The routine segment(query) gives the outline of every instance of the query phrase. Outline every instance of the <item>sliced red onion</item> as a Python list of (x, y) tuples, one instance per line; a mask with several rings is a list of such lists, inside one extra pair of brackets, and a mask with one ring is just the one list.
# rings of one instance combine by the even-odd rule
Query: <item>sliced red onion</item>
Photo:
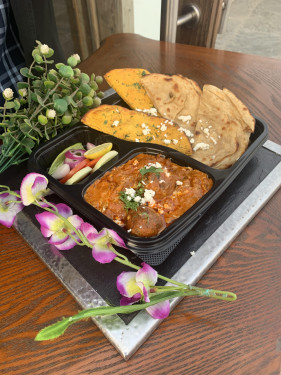
[(75, 166), (83, 160), (86, 158), (83, 157), (78, 159), (65, 158), (65, 164), (69, 165), (70, 169), (74, 168)]
[(71, 168), (70, 167), (68, 164), (62, 164), (56, 168), (52, 175), (52, 177), (59, 180), (60, 179), (64, 177), (69, 173)]
[(82, 160), (84, 159), (84, 155), (85, 151), (84, 149), (79, 149), (77, 150), (68, 150), (65, 154), (65, 158), (69, 159), (73, 159), (78, 160), (78, 159)]
[(86, 146), (87, 150), (91, 150), (90, 149), (95, 147), (95, 145), (93, 143), (87, 142)]

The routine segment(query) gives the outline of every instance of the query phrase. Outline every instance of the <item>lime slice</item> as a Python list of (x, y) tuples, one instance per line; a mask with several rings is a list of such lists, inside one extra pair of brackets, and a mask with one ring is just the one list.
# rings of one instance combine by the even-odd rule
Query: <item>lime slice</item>
[(94, 168), (92, 169), (92, 173), (99, 169), (100, 168), (105, 164), (118, 155), (118, 152), (114, 150), (110, 151), (103, 156), (101, 158), (96, 164)]
[(106, 143), (99, 145), (92, 148), (84, 153), (84, 157), (85, 157), (91, 160), (95, 159), (104, 155), (109, 152), (112, 148), (112, 143)]
[(90, 174), (92, 170), (92, 168), (88, 166), (85, 167), (77, 172), (69, 179), (65, 182), (65, 185), (72, 185), (76, 183), (81, 181), (82, 180)]
[(73, 145), (68, 147), (65, 149), (59, 154), (57, 156), (54, 160), (49, 169), (48, 173), (51, 175), (52, 175), (55, 170), (62, 164), (64, 163), (65, 154), (68, 150), (75, 149), (82, 149), (84, 148), (82, 143), (77, 143)]

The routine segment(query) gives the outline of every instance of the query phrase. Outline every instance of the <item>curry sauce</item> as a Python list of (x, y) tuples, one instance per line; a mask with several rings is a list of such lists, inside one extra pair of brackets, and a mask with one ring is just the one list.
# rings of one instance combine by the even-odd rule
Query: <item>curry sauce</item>
[(183, 214), (211, 189), (213, 182), (206, 173), (200, 171), (192, 168), (178, 165), (162, 155), (143, 154), (139, 154), (124, 164), (116, 167), (106, 173), (87, 188), (84, 198), (87, 202), (119, 225), (123, 227), (134, 236), (143, 237), (149, 237), (156, 236)]

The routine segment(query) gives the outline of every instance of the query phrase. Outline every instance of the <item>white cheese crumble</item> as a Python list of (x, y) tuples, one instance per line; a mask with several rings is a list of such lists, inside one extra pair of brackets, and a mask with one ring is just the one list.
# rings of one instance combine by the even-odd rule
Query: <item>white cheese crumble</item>
[(192, 145), (195, 141), (194, 138), (190, 138), (190, 140), (189, 140)]
[(140, 142), (138, 138), (137, 139), (136, 137), (135, 142)]
[(146, 169), (150, 169), (152, 167), (158, 168), (162, 168), (162, 165), (158, 162), (154, 163), (149, 163), (144, 166)]
[(141, 199), (141, 203), (144, 204), (148, 202), (148, 203), (152, 203), (154, 200), (153, 198), (155, 194), (155, 191), (151, 189), (145, 189), (144, 193), (144, 197)]
[(186, 116), (182, 115), (183, 116), (178, 116), (178, 119), (188, 124), (191, 119), (191, 116), (189, 115)]
[(177, 139), (173, 139), (172, 141), (174, 145), (175, 143), (175, 146), (178, 142), (178, 140)]
[(161, 179), (162, 180), (159, 180), (160, 185), (161, 183), (165, 183), (165, 180)]
[(165, 124), (161, 124), (160, 130), (162, 131), (166, 131), (167, 130), (167, 126)]
[(143, 135), (148, 135), (150, 133), (150, 129), (143, 129), (142, 131)]
[(112, 127), (113, 126), (117, 127), (119, 123), (119, 122), (120, 121), (116, 120), (112, 123)]
[(208, 128), (204, 128), (203, 131), (206, 135), (208, 137), (210, 133), (209, 134), (209, 129)]
[(177, 186), (183, 185), (183, 182), (178, 180), (176, 181), (176, 185), (179, 185)]
[(171, 142), (171, 140), (165, 139), (162, 141), (166, 144), (170, 144)]
[(197, 143), (193, 149), (195, 151), (200, 150), (198, 149), (206, 150), (210, 148), (209, 144), (208, 144), (201, 142), (202, 143)]
[(183, 127), (179, 127), (178, 130), (178, 131), (182, 132), (186, 134), (186, 136), (191, 137), (195, 136), (194, 135), (190, 130), (182, 128)]
[(217, 144), (217, 142), (215, 138), (211, 137), (209, 138), (214, 142), (212, 143)]

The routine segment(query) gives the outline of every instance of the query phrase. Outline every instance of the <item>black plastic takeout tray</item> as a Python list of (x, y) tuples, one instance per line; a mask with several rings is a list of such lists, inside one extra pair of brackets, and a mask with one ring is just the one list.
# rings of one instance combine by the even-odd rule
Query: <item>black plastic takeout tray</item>
[[(246, 151), (232, 167), (224, 170), (213, 169), (195, 160), (190, 157), (165, 146), (143, 143), (136, 143), (122, 140), (98, 131), (82, 124), (76, 126), (42, 145), (31, 154), (28, 165), (29, 171), (40, 173), (46, 176), (49, 181), (49, 187), (64, 201), (81, 214), (99, 230), (105, 227), (115, 230), (125, 241), (128, 249), (140, 257), (144, 256), (146, 260), (151, 258), (151, 264), (161, 264), (170, 253), (179, 243), (211, 205), (214, 201), (218, 200), (222, 193), (231, 183), (265, 141), (267, 137), (268, 131), (266, 124), (261, 119), (256, 119), (255, 131), (251, 136), (249, 147)], [(126, 230), (118, 225), (86, 202), (83, 197), (88, 186), (110, 169), (128, 161), (139, 153), (161, 154), (178, 164), (198, 169), (208, 174), (213, 180), (214, 184), (211, 190), (179, 218), (157, 236), (148, 238), (142, 238), (130, 235)], [(113, 142), (113, 150), (118, 151), (118, 155), (102, 167), (79, 183), (70, 186), (64, 185), (48, 174), (48, 169), (57, 155), (66, 148), (79, 141), (86, 146), (87, 141), (97, 145), (107, 142)]]

